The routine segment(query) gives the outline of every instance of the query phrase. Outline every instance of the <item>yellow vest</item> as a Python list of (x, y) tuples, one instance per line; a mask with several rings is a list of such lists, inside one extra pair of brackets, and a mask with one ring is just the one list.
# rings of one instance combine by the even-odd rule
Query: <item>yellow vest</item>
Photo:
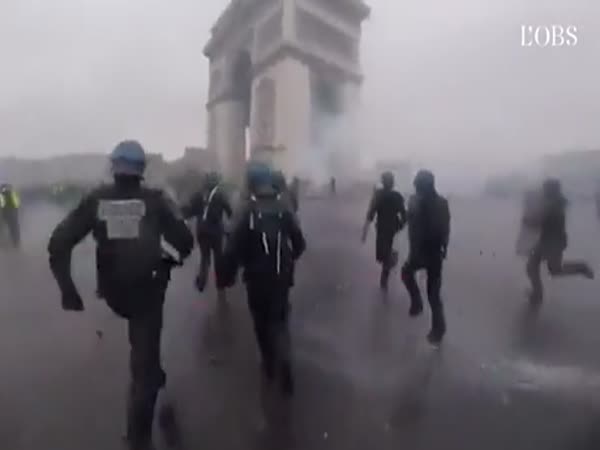
[(14, 191), (11, 191), (12, 202), (14, 207), (18, 209), (19, 207), (20, 209), (20, 198), (17, 192), (13, 190)]
[[(20, 207), (20, 200), (19, 195), (14, 191), (9, 192), (11, 193), (0, 193), (0, 208), (4, 208), (8, 207), (8, 203), (10, 200), (10, 202), (15, 209), (21, 208)], [(10, 198), (7, 198), (7, 195), (10, 195)]]

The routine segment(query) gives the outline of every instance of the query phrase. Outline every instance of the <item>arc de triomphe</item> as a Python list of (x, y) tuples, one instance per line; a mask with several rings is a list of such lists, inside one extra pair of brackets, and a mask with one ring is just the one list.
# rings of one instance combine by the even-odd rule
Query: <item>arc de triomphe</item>
[(359, 52), (362, 23), (369, 15), (371, 9), (361, 0), (232, 0), (211, 30), (211, 37), (203, 52), (209, 59), (210, 83), (207, 107), (208, 127), (207, 145), (209, 150), (216, 153), (220, 168), (226, 178), (234, 182), (241, 179), (247, 158), (263, 159), (289, 175), (298, 173), (302, 152), (311, 147), (311, 140), (318, 139), (314, 124), (315, 110), (328, 108), (319, 106), (327, 96), (337, 98), (329, 101), (337, 112), (343, 108), (344, 101), (357, 95), (363, 78)]

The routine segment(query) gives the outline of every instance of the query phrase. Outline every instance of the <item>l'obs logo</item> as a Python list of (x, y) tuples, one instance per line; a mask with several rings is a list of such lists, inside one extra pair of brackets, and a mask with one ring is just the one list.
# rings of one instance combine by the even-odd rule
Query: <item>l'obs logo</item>
[(539, 47), (543, 48), (548, 47), (572, 47), (578, 45), (578, 28), (572, 25), (566, 26), (559, 25), (543, 26), (521, 25), (521, 47)]

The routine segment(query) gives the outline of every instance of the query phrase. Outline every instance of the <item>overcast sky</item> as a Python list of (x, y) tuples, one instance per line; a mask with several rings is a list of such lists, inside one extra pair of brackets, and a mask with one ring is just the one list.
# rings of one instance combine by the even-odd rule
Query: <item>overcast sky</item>
[[(425, 162), (454, 162), (463, 167), (505, 167), (521, 159), (575, 147), (600, 147), (600, 0), (369, 0), (373, 13), (364, 30), (363, 61), (366, 78), (363, 94), (368, 151), (379, 155), (396, 154), (414, 156)], [(108, 151), (120, 138), (137, 137), (150, 150), (177, 157), (186, 145), (205, 144), (205, 106), (207, 86), (207, 62), (202, 53), (211, 26), (228, 0), (0, 0), (0, 157), (12, 154), (29, 157), (81, 151)], [(579, 28), (579, 46), (569, 48), (520, 48), (520, 24), (575, 25)]]

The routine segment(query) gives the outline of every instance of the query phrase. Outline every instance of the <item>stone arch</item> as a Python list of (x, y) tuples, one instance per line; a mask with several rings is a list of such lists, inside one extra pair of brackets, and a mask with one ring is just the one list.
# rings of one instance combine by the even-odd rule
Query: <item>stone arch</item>
[(252, 102), (252, 91), (253, 67), (250, 53), (247, 49), (243, 49), (236, 52), (232, 63), (230, 76), (232, 88), (232, 92), (236, 100), (240, 101), (243, 105), (244, 110), (243, 121), (244, 128), (248, 127), (250, 123), (250, 114)]

